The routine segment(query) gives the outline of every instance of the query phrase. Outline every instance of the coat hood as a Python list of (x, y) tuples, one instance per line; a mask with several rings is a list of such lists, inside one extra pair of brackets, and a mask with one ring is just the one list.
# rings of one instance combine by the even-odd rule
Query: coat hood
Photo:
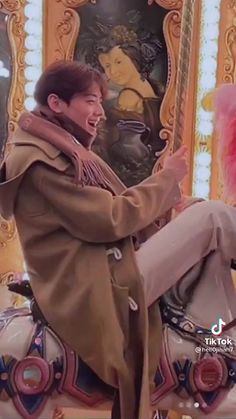
[(41, 161), (54, 167), (54, 160), (62, 153), (58, 149), (42, 139), (37, 138), (18, 128), (15, 133), (12, 139), (8, 144), (9, 151), (6, 154), (0, 169), (0, 214), (4, 219), (8, 220), (12, 218), (14, 213), (14, 207), (18, 191), (21, 183), (27, 170), (37, 161)]

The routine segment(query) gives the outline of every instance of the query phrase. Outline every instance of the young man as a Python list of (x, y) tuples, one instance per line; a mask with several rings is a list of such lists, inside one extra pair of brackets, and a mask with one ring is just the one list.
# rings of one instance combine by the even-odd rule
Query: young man
[(99, 72), (74, 62), (53, 63), (43, 74), (36, 85), (35, 99), (38, 105), (34, 112), (23, 114), (12, 141), (13, 146), (2, 165), (0, 191), (0, 212), (6, 219), (15, 218), (34, 295), (45, 317), (57, 334), (69, 344), (100, 378), (118, 390), (113, 412), (114, 418), (147, 419), (149, 412), (149, 385), (153, 382), (161, 345), (161, 323), (157, 299), (173, 285), (198, 261), (216, 250), (230, 267), (230, 259), (236, 257), (236, 210), (218, 202), (196, 204), (145, 242), (137, 244), (140, 231), (146, 228), (182, 199), (178, 185), (187, 173), (186, 148), (182, 148), (166, 160), (162, 171), (149, 177), (139, 185), (126, 189), (111, 169), (89, 149), (96, 136), (98, 124), (104, 117), (102, 101), (106, 92), (106, 85)]

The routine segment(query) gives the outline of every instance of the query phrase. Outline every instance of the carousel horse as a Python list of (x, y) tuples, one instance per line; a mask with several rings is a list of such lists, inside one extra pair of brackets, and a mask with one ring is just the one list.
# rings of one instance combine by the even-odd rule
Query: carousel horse
[[(150, 409), (173, 410), (180, 413), (189, 415), (195, 418), (224, 419), (236, 419), (236, 332), (234, 328), (222, 333), (219, 338), (213, 338), (211, 327), (219, 318), (228, 324), (235, 316), (235, 290), (231, 279), (227, 276), (223, 279), (216, 276), (210, 279), (205, 273), (210, 263), (216, 263), (214, 258), (203, 260), (193, 267), (177, 284), (161, 297), (160, 302), (163, 324), (163, 344), (161, 360), (155, 374), (155, 388), (150, 401)], [(44, 318), (31, 292), (30, 284), (26, 279), (9, 285), (10, 289), (31, 299), (30, 306), (7, 309), (0, 314), (0, 419), (14, 418), (35, 419), (39, 418), (51, 419), (56, 408), (60, 407), (89, 408), (105, 410), (111, 409), (114, 389), (103, 382), (94, 373), (54, 332)]]

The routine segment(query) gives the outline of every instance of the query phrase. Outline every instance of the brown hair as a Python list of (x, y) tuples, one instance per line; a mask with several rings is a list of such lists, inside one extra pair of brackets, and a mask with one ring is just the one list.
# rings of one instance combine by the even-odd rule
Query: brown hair
[(47, 99), (50, 94), (56, 94), (59, 98), (63, 100), (68, 104), (75, 95), (87, 92), (92, 83), (95, 82), (99, 85), (103, 99), (106, 95), (107, 91), (107, 84), (102, 74), (97, 70), (88, 65), (79, 63), (75, 61), (59, 61), (52, 64), (44, 71), (36, 84), (34, 96), (37, 103), (44, 106), (47, 105)]

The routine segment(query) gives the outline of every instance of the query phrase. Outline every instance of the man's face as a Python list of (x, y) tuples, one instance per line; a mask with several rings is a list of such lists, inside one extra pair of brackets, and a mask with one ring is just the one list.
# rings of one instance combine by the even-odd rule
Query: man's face
[(58, 106), (58, 111), (66, 116), (72, 120), (76, 123), (94, 138), (96, 137), (98, 125), (101, 119), (105, 119), (104, 110), (102, 104), (102, 96), (100, 88), (98, 84), (94, 82), (88, 90), (88, 91), (77, 95), (73, 98), (71, 100), (69, 104), (59, 99)]

